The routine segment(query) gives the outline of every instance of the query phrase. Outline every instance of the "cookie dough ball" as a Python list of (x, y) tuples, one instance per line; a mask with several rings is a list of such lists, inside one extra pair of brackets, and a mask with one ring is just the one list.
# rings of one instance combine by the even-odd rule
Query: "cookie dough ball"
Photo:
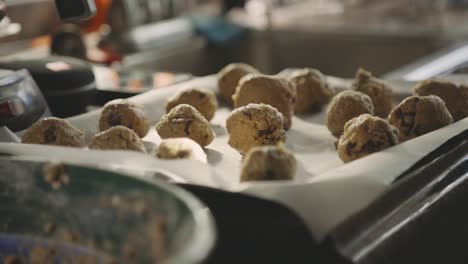
[(348, 90), (340, 93), (333, 98), (328, 107), (326, 114), (326, 123), (329, 130), (334, 136), (338, 137), (342, 134), (344, 129), (344, 125), (350, 120), (363, 114), (374, 114), (374, 107), (371, 98), (365, 94), (357, 91)]
[(436, 96), (413, 96), (408, 98), (407, 98), (396, 107), (392, 111), (389, 117), (389, 122), (398, 129), (400, 141), (403, 141), (411, 139), (441, 128), (452, 123), (453, 119), (443, 100)]
[(107, 150), (125, 150), (136, 151), (146, 153), (146, 150), (144, 144), (137, 134), (132, 130), (126, 127), (122, 126), (114, 126), (107, 130), (97, 134), (93, 137), (89, 146), (90, 149)]
[(156, 157), (163, 159), (184, 159), (197, 160), (206, 163), (207, 161), (207, 156), (199, 144), (192, 140), (188, 138), (172, 138), (163, 140), (156, 151)]
[(121, 99), (117, 99), (109, 102), (103, 107), (99, 121), (99, 127), (100, 131), (105, 131), (112, 127), (117, 126), (124, 126), (136, 132), (139, 137), (143, 138), (148, 133), (149, 127), (149, 122), (143, 111), (138, 107), (125, 100)]
[(192, 106), (186, 104), (182, 104), (175, 107), (167, 114), (163, 116), (156, 126), (156, 129), (160, 137), (164, 139), (169, 138), (173, 138), (188, 137), (204, 147), (210, 144), (216, 136), (211, 129), (210, 124), (206, 118)]
[(302, 114), (308, 113), (317, 112), (332, 99), (335, 92), (333, 88), (328, 85), (326, 80), (322, 73), (317, 70), (311, 69), (302, 69), (295, 71), (289, 75), (289, 81), (294, 85), (296, 89), (297, 97), (295, 105), (295, 113)]
[(286, 139), (284, 128), (284, 123), (282, 114), (272, 106), (263, 104), (250, 104), (248, 105), (234, 110), (227, 119), (226, 126), (229, 136), (228, 144), (242, 154), (246, 154), (252, 147), (268, 145), (276, 145), (280, 142), (284, 142)]
[(196, 88), (183, 91), (177, 94), (168, 100), (166, 104), (166, 112), (168, 112), (176, 106), (182, 104), (187, 104), (192, 106), (196, 109), (209, 121), (214, 117), (218, 105), (217, 101), (216, 96), (212, 91)]
[(80, 147), (84, 146), (84, 135), (81, 131), (74, 127), (67, 121), (63, 119), (51, 117), (49, 118), (45, 118), (40, 120), (31, 126), (22, 137), (22, 143), (29, 144), (37, 144), (54, 145), (76, 147)]
[(344, 162), (349, 162), (398, 144), (399, 142), (397, 129), (389, 124), (386, 120), (367, 114), (365, 114), (352, 119), (346, 123), (343, 133), (339, 140), (337, 148), (339, 156)]
[(278, 77), (256, 74), (250, 74), (241, 79), (234, 95), (233, 96), (234, 104), (235, 108), (245, 106), (251, 103), (262, 104), (267, 104), (272, 106), (277, 109), (284, 116), (284, 129), (288, 130), (292, 124), (292, 119), (294, 111), (296, 96), (296, 90), (294, 86), (286, 80)]
[(290, 180), (294, 178), (296, 173), (296, 160), (294, 155), (281, 146), (263, 146), (261, 147), (255, 147), (250, 150), (243, 161), (242, 169), (240, 178), (241, 182), (252, 181), (283, 180)]
[(451, 82), (440, 80), (429, 80), (418, 83), (414, 90), (415, 95), (422, 96), (435, 95), (440, 97), (444, 101), (454, 120), (457, 121), (468, 117), (468, 87), (464, 86), (459, 87)]
[(371, 73), (361, 68), (357, 73), (354, 81), (352, 87), (353, 90), (361, 92), (369, 96), (372, 100), (374, 108), (375, 115), (383, 118), (387, 118), (389, 114), (393, 107), (393, 92), (391, 88), (387, 86), (384, 82), (374, 77), (373, 77)]
[(232, 63), (223, 68), (218, 74), (218, 86), (221, 98), (223, 98), (229, 105), (233, 105), (232, 95), (234, 94), (237, 86), (241, 78), (248, 74), (253, 73), (259, 73), (259, 71), (251, 66), (243, 63)]

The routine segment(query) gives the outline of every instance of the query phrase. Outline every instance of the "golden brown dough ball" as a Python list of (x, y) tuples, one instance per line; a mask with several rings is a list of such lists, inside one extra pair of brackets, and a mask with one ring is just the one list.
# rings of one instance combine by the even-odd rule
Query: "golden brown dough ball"
[(347, 90), (340, 93), (333, 98), (329, 105), (327, 109), (326, 116), (326, 123), (329, 130), (334, 136), (339, 137), (343, 133), (345, 124), (350, 120), (363, 114), (374, 114), (374, 107), (372, 101), (370, 97), (363, 93), (351, 90)]
[(157, 158), (164, 159), (184, 159), (197, 160), (206, 163), (207, 161), (207, 155), (203, 150), (200, 145), (191, 139), (187, 138), (169, 138), (162, 141), (158, 147), (155, 154)]
[(252, 103), (257, 104), (267, 104), (272, 106), (278, 110), (284, 116), (284, 129), (287, 130), (291, 127), (296, 98), (296, 88), (288, 81), (279, 77), (256, 74), (250, 74), (241, 79), (233, 97), (235, 109)]
[(63, 119), (52, 117), (48, 118), (45, 118), (38, 121), (29, 128), (22, 137), (22, 143), (29, 144), (37, 144), (54, 145), (74, 147), (80, 147), (84, 146), (84, 136), (83, 132), (74, 127), (67, 121)]
[(278, 110), (269, 105), (261, 104), (251, 104), (234, 110), (227, 119), (226, 125), (229, 136), (228, 144), (242, 154), (247, 153), (253, 146), (275, 145), (286, 140), (286, 136), (283, 127), (283, 116)]
[(241, 63), (233, 63), (224, 67), (218, 74), (218, 86), (221, 98), (223, 98), (228, 104), (232, 106), (233, 104), (232, 96), (235, 92), (237, 85), (241, 78), (248, 74), (253, 73), (259, 73), (259, 71), (253, 67), (247, 64)]
[(190, 105), (182, 104), (175, 107), (168, 113), (162, 117), (160, 121), (156, 125), (156, 129), (159, 135), (162, 139), (186, 137), (192, 139), (203, 147), (209, 145), (215, 137), (215, 135), (212, 130), (209, 122), (200, 112)]
[(330, 86), (328, 84), (325, 77), (320, 71), (313, 69), (300, 69), (302, 70), (297, 70), (290, 74), (288, 78), (291, 83), (296, 87), (296, 94), (295, 113), (301, 114), (317, 112), (332, 99), (335, 93), (334, 89)]
[(296, 160), (293, 154), (291, 153), (282, 146), (263, 146), (252, 148), (247, 154), (243, 162), (240, 178), (241, 182), (252, 181), (286, 180), (290, 180), (294, 178), (296, 174)]
[(362, 115), (352, 119), (346, 123), (344, 131), (339, 140), (337, 149), (340, 157), (344, 162), (349, 162), (355, 160), (398, 144), (399, 142), (397, 129), (389, 124), (387, 120), (367, 114)]
[(353, 84), (351, 89), (367, 94), (371, 98), (374, 106), (375, 115), (383, 118), (387, 118), (389, 114), (393, 107), (393, 92), (391, 88), (387, 86), (384, 82), (372, 76), (372, 74), (364, 69), (360, 68), (357, 73)]
[(93, 137), (89, 146), (90, 149), (107, 150), (125, 150), (136, 151), (146, 153), (146, 149), (143, 142), (137, 134), (132, 130), (126, 127), (122, 126), (114, 126), (107, 130), (97, 134)]
[(453, 119), (444, 102), (439, 96), (414, 96), (407, 98), (396, 107), (392, 111), (389, 117), (389, 122), (398, 129), (400, 141), (405, 141), (425, 134), (443, 127), (452, 123)]
[(418, 83), (414, 90), (415, 95), (424, 96), (431, 95), (435, 95), (440, 97), (444, 101), (454, 120), (457, 121), (468, 117), (468, 86), (458, 86), (450, 82), (441, 80), (428, 80)]
[(112, 127), (117, 126), (123, 126), (133, 130), (137, 133), (139, 137), (143, 138), (148, 133), (149, 129), (149, 122), (146, 116), (142, 110), (138, 107), (131, 103), (126, 100), (120, 99), (116, 99), (105, 104), (102, 110), (101, 115), (99, 121), (99, 127), (100, 131), (104, 131)]
[(181, 92), (168, 99), (166, 106), (166, 112), (168, 112), (176, 106), (182, 104), (187, 104), (192, 106), (195, 108), (209, 121), (214, 117), (218, 104), (215, 93), (209, 90), (202, 89), (198, 88), (192, 88)]

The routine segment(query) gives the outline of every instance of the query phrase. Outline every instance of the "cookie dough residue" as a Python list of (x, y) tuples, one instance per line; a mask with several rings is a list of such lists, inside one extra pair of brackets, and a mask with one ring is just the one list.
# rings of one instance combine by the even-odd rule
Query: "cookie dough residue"
[(70, 178), (68, 174), (66, 173), (64, 164), (60, 163), (46, 163), (43, 167), (43, 173), (44, 179), (54, 190), (58, 190), (69, 183), (70, 182)]

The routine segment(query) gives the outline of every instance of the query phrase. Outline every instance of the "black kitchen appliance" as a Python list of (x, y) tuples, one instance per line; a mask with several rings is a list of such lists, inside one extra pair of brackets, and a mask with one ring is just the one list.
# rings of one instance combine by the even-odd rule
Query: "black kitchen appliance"
[[(46, 59), (30, 61), (26, 60), (5, 62), (0, 68), (0, 83), (0, 126), (6, 126), (13, 131), (18, 131), (26, 128), (43, 116), (51, 115), (43, 96), (36, 85), (36, 81), (52, 107), (55, 115), (62, 117), (68, 116), (84, 112), (88, 102), (94, 99), (95, 85), (92, 71), (85, 62), (65, 58), (51, 57)], [(96, 11), (94, 0), (54, 0), (61, 19), (68, 21), (77, 21), (90, 18), (95, 15)], [(0, 0), (0, 21), (7, 17), (5, 0)], [(33, 78), (25, 71), (23, 69), (29, 70)]]
[(0, 127), (5, 126), (9, 128), (12, 131), (16, 132), (27, 128), (42, 117), (49, 116), (50, 112), (42, 94), (27, 71), (23, 70), (17, 72), (5, 70), (0, 70)]
[(36, 82), (47, 101), (54, 116), (63, 117), (67, 117), (79, 114), (85, 112), (87, 106), (93, 103), (97, 91), (96, 87), (94, 74), (91, 65), (84, 61), (67, 57), (51, 56), (46, 58), (30, 60), (6, 60), (0, 61), (0, 69), (7, 69), (14, 70), (27, 69)]
[(96, 11), (96, 7), (94, 1), (95, 0), (55, 0), (56, 7), (59, 15), (62, 20), (71, 21), (79, 20), (88, 19), (95, 15)]

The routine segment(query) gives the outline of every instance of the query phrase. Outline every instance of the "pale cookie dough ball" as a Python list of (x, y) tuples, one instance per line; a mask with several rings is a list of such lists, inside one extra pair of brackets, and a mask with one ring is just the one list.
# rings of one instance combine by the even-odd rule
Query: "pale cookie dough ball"
[(415, 95), (421, 96), (434, 95), (438, 96), (444, 101), (454, 120), (457, 121), (468, 117), (468, 86), (458, 86), (450, 82), (441, 80), (429, 80), (418, 83), (414, 90)]
[(31, 126), (25, 133), (22, 138), (22, 143), (29, 144), (37, 144), (54, 145), (74, 147), (80, 147), (84, 146), (84, 135), (81, 131), (74, 127), (67, 121), (63, 119), (52, 117), (46, 118), (40, 120)]
[(107, 130), (99, 133), (93, 137), (89, 146), (90, 149), (107, 150), (125, 150), (136, 151), (146, 153), (146, 150), (144, 144), (138, 135), (132, 130), (126, 127), (122, 126), (114, 126)]
[(452, 123), (453, 119), (443, 100), (439, 96), (413, 96), (406, 99), (393, 109), (389, 117), (389, 122), (398, 129), (400, 141), (403, 141), (411, 139), (441, 128)]
[(352, 87), (353, 90), (361, 92), (367, 94), (372, 100), (374, 108), (375, 115), (383, 118), (387, 118), (389, 114), (393, 107), (393, 92), (391, 88), (386, 85), (383, 81), (373, 77), (371, 73), (361, 68), (360, 68), (357, 73), (354, 81)]
[(234, 94), (237, 86), (241, 78), (248, 74), (253, 73), (259, 73), (259, 71), (251, 66), (247, 64), (241, 63), (232, 63), (223, 68), (218, 74), (218, 86), (221, 98), (226, 101), (229, 105), (233, 105), (232, 95)]
[(332, 99), (335, 93), (334, 89), (328, 85), (326, 80), (322, 73), (317, 70), (311, 69), (300, 69), (302, 70), (297, 70), (290, 74), (288, 78), (291, 83), (295, 86), (297, 95), (296, 98), (295, 113), (302, 114), (308, 113), (317, 112)]
[(340, 93), (333, 98), (328, 107), (326, 115), (326, 123), (329, 130), (334, 136), (338, 137), (342, 134), (344, 129), (344, 125), (350, 120), (363, 114), (374, 114), (374, 107), (371, 98), (365, 94), (357, 91), (348, 90)]
[(214, 117), (218, 104), (215, 93), (211, 91), (203, 89), (197, 88), (187, 90), (183, 91), (168, 99), (166, 106), (166, 112), (168, 112), (176, 106), (182, 104), (187, 104), (192, 106), (196, 109), (209, 121)]
[(101, 115), (99, 121), (99, 127), (100, 131), (104, 131), (112, 127), (117, 126), (124, 126), (131, 129), (137, 133), (139, 137), (143, 138), (148, 133), (149, 127), (149, 122), (146, 116), (142, 110), (138, 107), (125, 100), (121, 99), (116, 99), (105, 104), (102, 110)]
[(292, 119), (294, 111), (296, 96), (296, 90), (294, 86), (286, 80), (279, 77), (256, 74), (250, 74), (241, 79), (233, 97), (235, 109), (252, 103), (261, 104), (267, 104), (272, 106), (278, 110), (284, 116), (284, 129), (288, 130), (292, 124)]
[(284, 180), (290, 180), (294, 178), (296, 174), (296, 160), (294, 155), (281, 146), (264, 146), (260, 147), (254, 147), (248, 152), (243, 162), (240, 178), (241, 182), (252, 181)]
[(166, 139), (162, 141), (155, 153), (156, 157), (163, 159), (184, 159), (197, 160), (206, 163), (207, 161), (207, 156), (199, 144), (192, 140), (188, 138), (169, 138), (171, 139)]
[(283, 127), (283, 123), (284, 123), (282, 114), (272, 106), (263, 104), (250, 104), (248, 105), (234, 110), (227, 119), (226, 126), (229, 136), (228, 144), (242, 154), (247, 153), (253, 146), (275, 145), (286, 140), (286, 136)]
[(396, 128), (392, 126), (384, 119), (367, 114), (365, 114), (352, 119), (346, 123), (344, 131), (339, 140), (337, 149), (340, 158), (345, 162), (349, 162), (379, 151), (386, 149), (399, 143), (398, 132)]
[(169, 138), (173, 138), (188, 137), (204, 147), (210, 144), (216, 136), (211, 129), (209, 121), (199, 112), (192, 106), (186, 104), (182, 104), (173, 108), (168, 114), (164, 115), (156, 125), (156, 129), (160, 137), (164, 139)]

